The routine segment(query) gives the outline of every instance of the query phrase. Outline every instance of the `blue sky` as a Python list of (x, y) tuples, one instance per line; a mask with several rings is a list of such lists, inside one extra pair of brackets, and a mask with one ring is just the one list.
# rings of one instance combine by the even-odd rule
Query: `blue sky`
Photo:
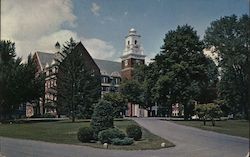
[[(56, 32), (68, 31), (68, 34), (73, 34), (78, 40), (82, 40), (83, 44), (86, 44), (95, 58), (101, 58), (111, 60), (117, 60), (122, 53), (124, 46), (124, 38), (127, 34), (129, 29), (133, 27), (142, 37), (142, 43), (144, 48), (145, 54), (152, 58), (157, 53), (158, 53), (163, 42), (164, 35), (171, 29), (176, 29), (177, 25), (181, 25), (188, 24), (194, 27), (200, 37), (203, 37), (205, 30), (211, 22), (223, 16), (235, 14), (239, 16), (249, 13), (249, 0), (72, 0), (53, 0), (57, 2), (53, 4), (48, 0), (44, 0), (39, 3), (49, 3), (46, 5), (57, 6), (46, 8), (46, 10), (52, 9), (56, 10), (56, 7), (65, 7), (65, 9), (58, 13), (56, 12), (51, 14), (65, 14), (62, 16), (67, 16), (64, 20), (59, 21), (59, 25), (54, 24), (53, 26), (51, 23), (51, 28), (56, 25), (55, 30), (50, 32), (46, 29), (42, 35), (50, 33), (49, 37), (37, 37), (38, 43), (36, 47), (37, 48), (25, 50), (25, 48), (19, 49), (22, 56), (29, 52), (22, 52), (25, 51), (34, 51), (38, 49), (47, 48), (40, 44), (40, 43), (46, 39), (51, 39), (54, 32), (53, 39), (54, 38), (60, 38), (62, 33), (54, 33)], [(14, 33), (11, 33), (4, 35), (8, 38), (17, 41), (17, 46), (23, 47), (21, 43), (25, 43), (19, 38), (15, 37)], [(29, 21), (42, 19), (41, 15), (34, 13), (35, 17), (31, 17)], [(34, 2), (29, 0), (10, 0), (15, 2), (19, 1), (20, 6), (25, 1)], [(7, 0), (3, 0), (3, 7), (7, 6), (10, 7)], [(10, 9), (6, 10), (7, 16), (4, 18), (10, 18)], [(31, 9), (29, 14), (25, 14), (26, 16), (37, 11)], [(94, 46), (97, 42), (101, 43), (98, 46)], [(113, 51), (108, 55), (105, 54), (109, 51)], [(34, 28), (37, 21), (33, 21)], [(40, 31), (44, 29), (43, 27), (36, 31)], [(35, 39), (30, 39), (29, 44)], [(39, 7), (39, 6), (37, 1), (35, 5)], [(68, 18), (68, 14), (73, 15)], [(4, 20), (4, 24), (9, 23)], [(58, 20), (58, 18), (50, 20)], [(33, 30), (33, 28), (26, 31)], [(60, 5), (56, 3), (62, 3)], [(34, 29), (34, 35), (36, 33)], [(17, 7), (13, 5), (12, 7)], [(95, 49), (97, 47), (100, 49)]]

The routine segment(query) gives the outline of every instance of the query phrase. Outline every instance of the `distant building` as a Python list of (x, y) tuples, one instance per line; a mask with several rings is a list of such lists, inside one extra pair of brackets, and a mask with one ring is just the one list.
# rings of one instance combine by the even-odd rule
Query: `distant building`
[[(97, 72), (100, 77), (101, 89), (101, 95), (111, 92), (117, 92), (122, 79), (126, 79), (130, 80), (133, 79), (133, 72), (135, 65), (141, 64), (145, 64), (145, 56), (143, 53), (143, 49), (141, 45), (140, 38), (141, 36), (137, 34), (136, 29), (130, 29), (128, 34), (125, 38), (125, 48), (121, 57), (122, 62), (109, 61), (107, 60), (93, 59), (88, 52), (81, 42), (78, 43), (73, 51), (74, 52), (75, 50), (83, 52), (83, 58), (87, 65), (92, 69)], [(48, 52), (34, 52), (33, 58), (37, 66), (38, 73), (44, 73), (46, 77), (45, 80), (45, 93), (43, 98), (41, 98), (38, 107), (34, 108), (34, 112), (42, 114), (47, 113), (52, 113), (56, 114), (56, 108), (55, 102), (57, 101), (56, 90), (57, 83), (56, 74), (58, 70), (55, 59), (59, 59), (60, 44), (56, 42), (55, 47), (56, 49), (54, 53)], [(129, 103), (127, 113), (126, 111), (126, 116), (147, 117), (148, 115), (148, 109), (141, 108), (139, 104), (133, 104)], [(157, 116), (157, 106), (153, 106), (151, 109), (152, 113), (150, 115)]]
[(175, 117), (179, 117), (184, 116), (184, 113), (183, 106), (178, 103), (174, 104), (172, 106), (172, 116)]

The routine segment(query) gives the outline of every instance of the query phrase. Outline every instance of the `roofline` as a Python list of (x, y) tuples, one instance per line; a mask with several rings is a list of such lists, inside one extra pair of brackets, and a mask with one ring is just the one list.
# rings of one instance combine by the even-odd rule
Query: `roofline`
[(92, 57), (89, 52), (82, 43), (81, 40), (75, 47), (75, 48), (79, 45), (80, 45), (87, 51), (87, 55), (89, 55), (89, 56), (96, 66), (97, 68), (98, 66), (99, 72), (101, 71), (99, 67), (96, 63)]
[(36, 51), (35, 54), (38, 60), (39, 64), (41, 68), (41, 71), (43, 71), (43, 67), (41, 63), (40, 58), (37, 53), (39, 51)]
[(117, 63), (121, 63), (117, 61), (104, 60), (104, 59), (92, 58), (95, 60), (105, 61)]

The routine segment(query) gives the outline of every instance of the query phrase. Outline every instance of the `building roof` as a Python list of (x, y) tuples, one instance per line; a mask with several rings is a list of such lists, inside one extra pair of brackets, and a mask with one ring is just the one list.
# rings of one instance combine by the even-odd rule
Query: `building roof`
[[(94, 59), (95, 62), (99, 68), (102, 74), (105, 74), (111, 76), (112, 72), (114, 76), (115, 73), (117, 77), (118, 76), (120, 76), (116, 73), (120, 73), (121, 69), (121, 64), (120, 62), (116, 62), (112, 61), (98, 59)], [(44, 69), (47, 63), (48, 63), (50, 66), (55, 56), (55, 53), (41, 52), (37, 52), (38, 57)]]
[(111, 76), (112, 73), (116, 72), (120, 72), (121, 70), (121, 63), (119, 62), (110, 61), (106, 60), (94, 59), (94, 60), (100, 69), (102, 74), (106, 74), (105, 73), (110, 76)]
[(55, 56), (55, 54), (54, 53), (42, 52), (37, 52), (39, 59), (44, 69), (47, 63), (50, 65), (52, 62)]

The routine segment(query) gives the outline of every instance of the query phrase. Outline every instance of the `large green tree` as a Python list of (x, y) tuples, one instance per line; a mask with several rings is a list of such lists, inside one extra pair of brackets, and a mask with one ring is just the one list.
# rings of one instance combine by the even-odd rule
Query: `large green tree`
[[(120, 86), (120, 90), (122, 94), (123, 94), (127, 102), (129, 102), (132, 107), (132, 104), (143, 104), (143, 97), (144, 97), (143, 93), (143, 89), (141, 84), (136, 80), (124, 80)], [(132, 112), (131, 115), (132, 117)]]
[[(184, 106), (184, 115), (185, 119), (189, 118), (193, 110), (193, 101), (200, 92), (202, 85), (203, 87), (208, 76), (207, 73), (208, 60), (203, 53), (203, 49), (204, 47), (203, 43), (199, 38), (195, 30), (191, 26), (185, 25), (183, 26), (178, 26), (176, 30), (170, 31), (165, 35), (164, 44), (161, 49), (162, 49), (160, 54), (156, 55), (155, 60), (156, 64), (157, 64), (160, 76), (156, 87), (156, 91), (158, 91), (158, 98), (162, 100), (164, 98), (166, 105), (171, 105), (174, 103), (178, 103)], [(167, 106), (171, 110), (172, 106)]]
[(207, 28), (204, 39), (207, 46), (209, 47), (213, 47), (214, 53), (218, 53), (218, 61), (220, 69), (221, 69), (220, 74), (221, 79), (219, 85), (219, 93), (220, 99), (224, 102), (224, 106), (228, 106), (229, 112), (235, 114), (240, 113), (244, 115), (245, 117), (249, 117), (249, 81), (249, 66), (250, 68), (249, 60), (250, 50), (249, 52), (250, 45), (249, 41), (250, 29), (250, 19), (248, 15), (243, 15), (242, 17), (238, 18), (234, 15), (230, 16), (225, 16), (218, 20), (212, 22), (210, 27)]
[(155, 91), (152, 90), (157, 82), (158, 76), (159, 75), (157, 71), (156, 65), (155, 63), (151, 63), (148, 65), (144, 65), (146, 64), (136, 66), (134, 70), (134, 79), (141, 83), (141, 84), (143, 91), (143, 104), (142, 102), (143, 107), (148, 108), (149, 108), (149, 116), (152, 116), (151, 110), (152, 106), (154, 106), (157, 101), (154, 97)]
[(107, 93), (103, 95), (103, 99), (111, 103), (111, 104), (113, 108), (113, 116), (116, 117), (120, 117), (125, 114), (125, 110), (127, 109), (127, 103), (124, 97), (121, 93), (115, 92), (109, 92), (111, 93)]
[(83, 57), (82, 52), (83, 51), (75, 50), (77, 43), (71, 38), (63, 47), (60, 53), (61, 57), (57, 60), (59, 65), (57, 77), (57, 93), (58, 97), (57, 108), (59, 113), (65, 113), (71, 117), (73, 122), (75, 121), (76, 115), (87, 118), (92, 115), (93, 108), (93, 104), (97, 102), (100, 97), (100, 80), (90, 68), (89, 69), (85, 62)]
[(21, 104), (28, 102), (33, 103), (37, 102), (44, 92), (43, 93), (44, 87), (44, 79), (43, 75), (36, 75), (36, 67), (30, 54), (26, 62), (22, 62), (22, 58), (16, 57), (15, 48), (15, 44), (10, 41), (6, 41), (2, 40), (4, 41), (0, 41), (0, 56), (1, 60), (0, 65), (0, 109), (1, 119), (6, 119), (11, 118), (11, 115), (15, 114), (15, 112)]
[(209, 57), (208, 56), (206, 64), (207, 62), (206, 70), (207, 76), (203, 81), (203, 86), (202, 84), (201, 89), (200, 93), (194, 98), (198, 101), (198, 103), (202, 104), (211, 103), (217, 100), (218, 96), (218, 68), (214, 61)]

